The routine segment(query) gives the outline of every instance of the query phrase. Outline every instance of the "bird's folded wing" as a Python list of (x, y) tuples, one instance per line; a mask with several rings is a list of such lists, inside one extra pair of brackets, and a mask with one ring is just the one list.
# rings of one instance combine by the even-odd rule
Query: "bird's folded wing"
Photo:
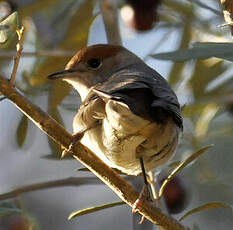
[(182, 123), (182, 119), (180, 107), (178, 100), (175, 94), (170, 87), (166, 81), (155, 71), (146, 73), (134, 72), (127, 73), (124, 70), (113, 75), (111, 78), (98, 88), (98, 90), (106, 94), (111, 95), (111, 98), (117, 100), (121, 101), (127, 104), (132, 111), (136, 114), (146, 119), (153, 120), (161, 122), (169, 116), (171, 116), (179, 128), (183, 127)]

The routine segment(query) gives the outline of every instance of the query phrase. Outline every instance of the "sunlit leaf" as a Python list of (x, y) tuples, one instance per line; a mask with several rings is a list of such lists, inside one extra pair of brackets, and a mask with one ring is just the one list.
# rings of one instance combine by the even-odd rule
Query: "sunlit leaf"
[(191, 210), (186, 213), (179, 219), (180, 221), (187, 217), (187, 216), (191, 216), (190, 215), (198, 212), (207, 210), (217, 208), (230, 208), (232, 210), (233, 207), (230, 205), (224, 203), (218, 202), (212, 202), (205, 204), (195, 208)]
[(18, 18), (18, 14), (19, 13), (15, 12), (10, 15), (4, 20), (1, 22), (0, 23), (0, 48), (5, 48), (9, 46), (14, 42), (15, 45), (17, 41), (17, 36), (16, 31), (18, 27), (19, 23)]
[(16, 207), (11, 203), (7, 202), (2, 202), (4, 203), (0, 203), (0, 216), (3, 216), (13, 214), (20, 214), (24, 212), (20, 209)]
[[(58, 48), (65, 50), (69, 50), (71, 51), (80, 49), (86, 45), (88, 36), (89, 28), (94, 18), (93, 13), (93, 1), (85, 1), (74, 14), (71, 19), (64, 38)], [(36, 62), (36, 67), (32, 74), (30, 80), (30, 85), (35, 86), (41, 85), (47, 82), (47, 76), (51, 73), (63, 69), (70, 58), (71, 57), (54, 57), (46, 58), (41, 62)]]
[(201, 113), (205, 107), (207, 103), (208, 102), (204, 103), (200, 103), (202, 104), (196, 102), (196, 103), (185, 105), (182, 109), (182, 116), (185, 117), (191, 117), (193, 116)]
[(119, 202), (116, 202), (103, 205), (99, 206), (92, 207), (84, 209), (77, 211), (74, 212), (69, 215), (68, 220), (70, 220), (74, 218), (79, 216), (88, 214), (101, 210), (117, 206), (122, 205), (123, 205), (126, 203), (122, 201)]
[(172, 162), (167, 166), (170, 168), (174, 168), (180, 165), (181, 162), (179, 161), (174, 161), (176, 162)]
[(39, 1), (35, 1), (31, 3), (30, 3), (23, 7), (19, 9), (19, 13), (25, 17), (31, 16), (32, 15), (39, 11), (40, 11), (44, 8), (49, 7), (47, 6), (53, 5), (60, 1), (63, 1), (61, 0), (41, 0)]
[(22, 115), (22, 117), (19, 123), (16, 134), (17, 138), (17, 142), (19, 147), (22, 147), (26, 139), (28, 128), (28, 118), (24, 115)]
[(57, 106), (61, 104), (62, 100), (68, 95), (71, 89), (67, 84), (68, 83), (63, 82), (58, 80), (57, 82), (56, 80), (52, 86), (51, 90), (49, 92), (49, 109), (52, 110), (55, 108), (57, 108)]
[(225, 71), (227, 67), (225, 66), (223, 61), (219, 59), (209, 59), (205, 60), (197, 60), (195, 64), (194, 71), (189, 81), (193, 95), (196, 99), (201, 99), (208, 96), (209, 92), (206, 92), (206, 89), (209, 83), (214, 80), (221, 74)]
[(204, 42), (202, 43), (198, 42), (193, 44), (191, 48), (187, 49), (181, 49), (176, 51), (170, 52), (159, 53), (151, 55), (151, 57), (158, 59), (165, 60), (170, 60), (180, 62), (186, 61), (194, 59), (204, 59), (213, 57), (225, 59), (231, 61), (233, 61), (233, 43), (225, 42), (227, 43), (208, 42)]
[(204, 137), (207, 133), (210, 122), (212, 121), (219, 109), (219, 106), (217, 104), (213, 103), (212, 104), (208, 104), (203, 110), (201, 114), (196, 123), (195, 132), (195, 136), (199, 138), (200, 138)]
[[(173, 65), (171, 68), (168, 79), (169, 84), (173, 86), (174, 85), (181, 79), (183, 70), (184, 70), (185, 64), (186, 63), (173, 63)], [(187, 48), (192, 37), (192, 33), (190, 17), (187, 17), (185, 21), (185, 25), (182, 34), (182, 36), (180, 44), (179, 49), (186, 48)]]
[(160, 198), (163, 194), (163, 192), (165, 188), (169, 181), (171, 181), (172, 178), (179, 172), (189, 164), (199, 157), (200, 157), (201, 153), (202, 154), (211, 147), (213, 147), (213, 145), (209, 145), (207, 146), (206, 146), (202, 148), (196, 152), (194, 153), (190, 156), (183, 162), (181, 163), (173, 170), (172, 171), (164, 181), (159, 191), (159, 196)]

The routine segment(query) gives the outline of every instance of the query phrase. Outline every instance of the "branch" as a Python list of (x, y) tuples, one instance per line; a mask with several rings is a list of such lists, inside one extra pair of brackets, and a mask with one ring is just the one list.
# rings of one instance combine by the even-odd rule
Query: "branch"
[(23, 49), (23, 40), (24, 28), (23, 25), (21, 29), (17, 29), (16, 31), (18, 36), (18, 42), (16, 46), (16, 50), (17, 50), (15, 59), (14, 60), (14, 64), (10, 80), (10, 84), (12, 84), (13, 85), (15, 81), (17, 71), (18, 67), (21, 54), (21, 53)]
[[(43, 57), (71, 57), (76, 53), (75, 51), (59, 50), (39, 50), (41, 51), (31, 52), (23, 52), (21, 53), (21, 57), (28, 57), (32, 56)], [(10, 59), (15, 56), (16, 56), (16, 52), (14, 51), (0, 51), (0, 59)]]
[(117, 5), (117, 1), (113, 0), (101, 0), (100, 4), (101, 8), (101, 11), (104, 22), (106, 32), (107, 36), (108, 43), (111, 44), (118, 45), (122, 45), (122, 43), (119, 30), (118, 21), (118, 13), (116, 3)]
[[(48, 135), (56, 142), (60, 145), (67, 149), (72, 141), (72, 135), (65, 130), (61, 125), (44, 112), (38, 107), (30, 102), (23, 96), (0, 75), (0, 90), (3, 95), (7, 96), (9, 100), (13, 103), (30, 119), (43, 131)], [(108, 166), (101, 161), (97, 156), (80, 143), (77, 143), (74, 147), (73, 153), (73, 157), (79, 161), (92, 172), (107, 185), (125, 202), (132, 207), (139, 195), (131, 185), (130, 185)], [(143, 215), (152, 222), (163, 227), (167, 230), (185, 230), (185, 228), (176, 220), (166, 215), (160, 211), (160, 209), (154, 206), (150, 202), (145, 201), (142, 206), (138, 208), (139, 213)]]
[(77, 186), (89, 184), (96, 184), (98, 183), (97, 178), (84, 177), (78, 178), (74, 177), (70, 177), (70, 178), (63, 179), (52, 181), (45, 182), (28, 185), (17, 188), (11, 191), (6, 193), (0, 194), (0, 200), (2, 200), (14, 198), (24, 193), (33, 191), (51, 188), (57, 187), (70, 186)]
[(217, 10), (212, 7), (208, 5), (207, 5), (199, 0), (189, 0), (187, 1), (192, 2), (198, 5), (203, 8), (211, 11), (217, 15), (223, 16), (221, 15), (223, 15), (221, 11)]

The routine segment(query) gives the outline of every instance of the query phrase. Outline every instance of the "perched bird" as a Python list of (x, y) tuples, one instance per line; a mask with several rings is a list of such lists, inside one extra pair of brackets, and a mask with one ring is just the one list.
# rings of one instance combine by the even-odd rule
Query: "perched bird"
[(74, 142), (78, 139), (82, 144), (86, 146), (105, 162), (110, 166), (130, 175), (138, 175), (143, 172), (145, 183), (146, 183), (146, 173), (162, 165), (172, 156), (175, 151), (178, 141), (179, 134), (183, 127), (181, 112), (179, 103), (177, 97), (164, 78), (158, 73), (145, 64), (140, 58), (122, 46), (108, 45), (99, 44), (87, 47), (82, 49), (69, 61), (64, 70), (50, 74), (48, 79), (61, 79), (69, 83), (77, 90), (81, 97), (82, 103), (73, 121)]

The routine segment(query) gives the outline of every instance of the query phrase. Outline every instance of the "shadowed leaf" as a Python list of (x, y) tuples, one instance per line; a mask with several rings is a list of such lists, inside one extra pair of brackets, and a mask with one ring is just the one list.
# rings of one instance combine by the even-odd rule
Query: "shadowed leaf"
[[(94, 18), (93, 13), (93, 5), (92, 1), (85, 1), (74, 14), (71, 19), (64, 38), (58, 48), (65, 50), (69, 50), (71, 51), (80, 49), (86, 45), (88, 36), (89, 28)], [(59, 70), (64, 69), (66, 63), (69, 61), (70, 57), (56, 57), (44, 58), (43, 62), (39, 61), (35, 63), (36, 68), (35, 68), (30, 79), (30, 84), (33, 86), (41, 85), (47, 82), (47, 76), (51, 73)]]
[(191, 216), (190, 215), (198, 212), (207, 210), (217, 208), (230, 208), (232, 211), (232, 206), (224, 203), (218, 202), (211, 202), (206, 204), (205, 204), (195, 208), (189, 211), (182, 216), (179, 220), (180, 221), (187, 217), (187, 216)]
[[(62, 151), (61, 146), (55, 142), (48, 136), (47, 135), (49, 145), (52, 153), (55, 157), (56, 156), (60, 158)], [(52, 110), (49, 110), (49, 114), (58, 122), (62, 125), (64, 126), (64, 124), (61, 116), (57, 108), (53, 108)]]
[(48, 7), (55, 4), (60, 1), (63, 1), (61, 0), (39, 0), (41, 1), (36, 1), (30, 4), (28, 4), (24, 7), (20, 8), (19, 11), (20, 15), (23, 15), (23, 17), (27, 17), (32, 15), (38, 12), (39, 10), (40, 12), (43, 8)]
[[(61, 161), (60, 154), (59, 156), (54, 154), (55, 155), (50, 154), (46, 154), (48, 155), (45, 155), (39, 158), (43, 159), (57, 161)], [(72, 158), (68, 156), (66, 156), (66, 157), (62, 159), (62, 161), (66, 160), (70, 160)], [(51, 142), (53, 141), (52, 139)], [(52, 147), (51, 148), (52, 150)], [(60, 152), (61, 154), (61, 151)]]
[(26, 139), (28, 128), (28, 118), (24, 115), (23, 115), (19, 123), (17, 130), (17, 142), (19, 147), (22, 147)]
[[(171, 86), (172, 86), (178, 83), (182, 76), (182, 73), (186, 64), (187, 63), (173, 63), (173, 67), (172, 65), (168, 78), (168, 81)], [(185, 21), (185, 25), (182, 33), (182, 37), (180, 42), (179, 49), (186, 48), (187, 48), (190, 42), (192, 35), (191, 24), (190, 17), (187, 17)]]
[(68, 220), (70, 220), (74, 218), (79, 216), (88, 214), (98, 211), (109, 208), (121, 205), (123, 205), (126, 203), (122, 201), (118, 201), (120, 202), (116, 202), (103, 205), (99, 206), (92, 207), (77, 211), (74, 212), (69, 215)]
[(168, 176), (167, 179), (165, 179), (159, 191), (159, 197), (160, 199), (163, 194), (163, 192), (165, 188), (169, 181), (171, 181), (172, 178), (179, 172), (189, 164), (199, 157), (202, 154), (208, 149), (211, 147), (213, 147), (213, 145), (208, 145), (210, 146), (206, 146), (202, 148), (196, 152), (194, 153), (190, 156), (183, 162), (181, 163), (173, 170), (172, 171)]
[(181, 49), (176, 51), (160, 53), (151, 55), (151, 57), (158, 59), (165, 60), (170, 60), (180, 62), (186, 61), (194, 59), (204, 59), (213, 57), (225, 59), (231, 61), (233, 61), (233, 43), (227, 43), (208, 42), (204, 43), (196, 42), (198, 43), (194, 43), (192, 47), (188, 49)]
[(80, 168), (76, 169), (76, 171), (85, 172), (91, 172), (88, 168), (84, 167), (85, 168)]
[(4, 203), (0, 203), (0, 216), (3, 216), (13, 214), (21, 214), (24, 212), (20, 209), (19, 209), (12, 204), (8, 202), (2, 202)]
[(18, 27), (18, 13), (16, 12), (14, 12), (6, 18), (6, 19), (1, 22), (0, 23), (0, 48), (6, 48), (12, 44), (14, 41), (14, 46), (17, 42), (17, 36), (16, 31)]

